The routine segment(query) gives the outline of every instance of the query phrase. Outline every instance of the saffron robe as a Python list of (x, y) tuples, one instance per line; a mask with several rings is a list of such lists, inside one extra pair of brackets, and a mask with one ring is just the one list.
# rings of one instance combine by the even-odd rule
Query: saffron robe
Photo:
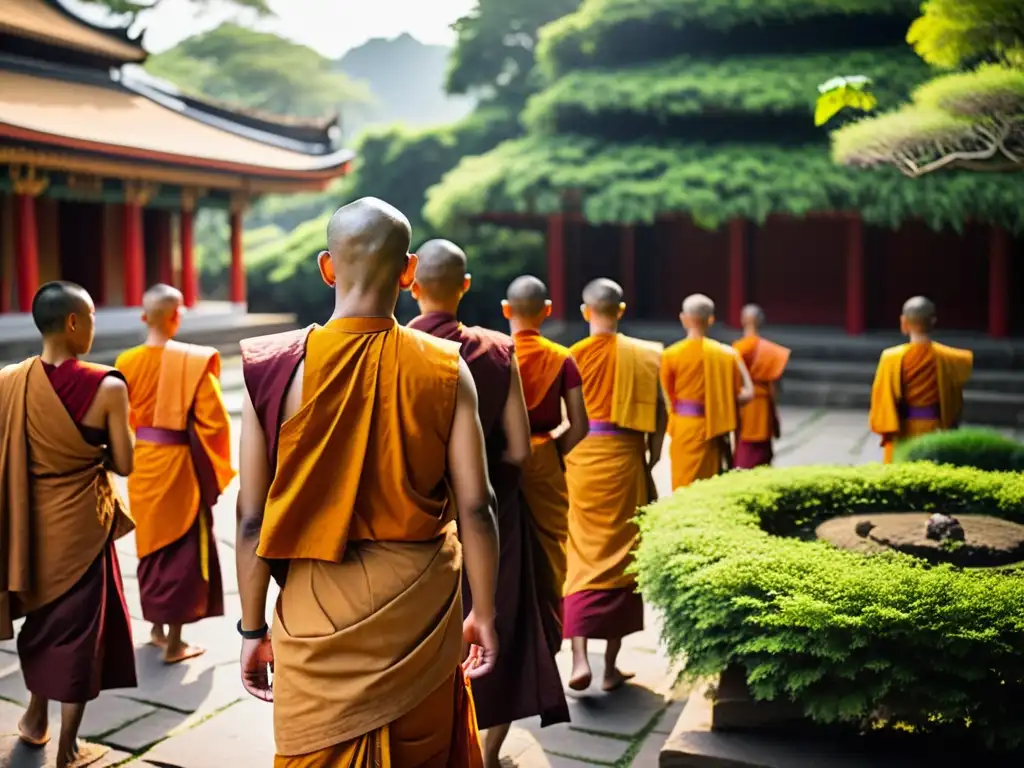
[(36, 696), (66, 703), (84, 703), (96, 698), (102, 689), (131, 688), (137, 684), (131, 628), (114, 540), (130, 532), (133, 526), (106, 470), (105, 431), (78, 425), (87, 412), (104, 377), (117, 374), (112, 369), (70, 360), (55, 368), (33, 358), (0, 371), (0, 520), (7, 535), (0, 543), (0, 557), (5, 564), (0, 576), (0, 640), (13, 637), (13, 619), (26, 617), (16, 642), (27, 689)]
[(513, 336), (531, 428), (531, 456), (522, 466), (521, 503), (528, 512), (530, 525), (536, 547), (534, 553), (541, 597), (541, 609), (546, 621), (546, 634), (551, 652), (557, 654), (562, 642), (562, 600), (566, 575), (566, 557), (569, 501), (563, 458), (551, 433), (563, 423), (563, 402), (568, 392), (582, 386), (579, 371), (567, 348), (548, 340), (535, 331), (520, 331)]
[(887, 349), (882, 353), (873, 385), (869, 421), (871, 431), (881, 436), (885, 463), (891, 463), (896, 444), (901, 440), (938, 430), (954, 429), (959, 425), (963, 406), (963, 390), (973, 369), (973, 353), (968, 350), (957, 349), (933, 342), (906, 344)]
[(212, 528), (212, 507), (235, 475), (231, 462), (230, 419), (219, 388), (220, 358), (215, 349), (169, 341), (165, 347), (139, 346), (122, 353), (115, 362), (128, 384), (131, 401), (131, 424), (137, 435), (135, 469), (128, 481), (129, 502), (137, 527), (138, 578), (144, 619), (157, 624), (185, 624), (225, 614), (220, 564)]
[(640, 533), (634, 520), (637, 509), (652, 500), (646, 462), (646, 433), (655, 432), (659, 392), (658, 375), (661, 346), (619, 335), (602, 334), (583, 339), (570, 349), (581, 374), (584, 399), (591, 425), (589, 434), (566, 458), (566, 475), (570, 501), (563, 633), (564, 637), (620, 638), (643, 629), (643, 602), (636, 590), (635, 576), (627, 571)]
[(743, 386), (738, 354), (731, 348), (709, 338), (683, 339), (666, 349), (661, 365), (661, 380), (669, 406), (669, 424), (668, 428), (673, 490), (690, 485), (697, 480), (713, 477), (729, 467), (729, 435), (738, 428), (737, 398)]
[[(457, 346), (397, 326), (392, 318), (335, 319), (325, 326), (242, 341), (244, 381), (267, 439), (272, 478), (258, 549), (259, 556), (289, 565), (273, 618), (276, 765), (280, 768), (330, 768), (411, 765), (475, 768), (483, 763), (470, 693), (462, 672), (461, 551), (446, 483), (447, 448), (458, 386)], [(282, 423), (284, 397), (302, 362), (302, 405), (297, 413)]]
[(734, 343), (733, 347), (740, 355), (747, 367), (754, 385), (754, 398), (740, 409), (734, 464), (738, 469), (749, 469), (771, 464), (773, 457), (772, 441), (780, 436), (780, 425), (775, 400), (775, 386), (782, 377), (791, 354), (790, 350), (756, 335), (744, 337)]
[[(500, 545), (495, 625), (501, 649), (494, 671), (472, 682), (479, 727), (483, 729), (538, 715), (543, 726), (569, 721), (568, 707), (548, 636), (553, 635), (552, 614), (545, 611), (544, 586), (537, 573), (533, 558), (538, 547), (520, 501), (521, 470), (500, 460), (507, 443), (501, 420), (511, 385), (511, 366), (514, 355), (514, 341), (507, 335), (477, 327), (464, 327), (454, 316), (443, 313), (430, 313), (411, 320), (409, 327), (460, 343), (460, 353), (474, 377), (479, 397), (479, 411), (486, 442), (489, 474), (497, 502)], [(472, 608), (472, 596), (464, 582), (466, 615)]]

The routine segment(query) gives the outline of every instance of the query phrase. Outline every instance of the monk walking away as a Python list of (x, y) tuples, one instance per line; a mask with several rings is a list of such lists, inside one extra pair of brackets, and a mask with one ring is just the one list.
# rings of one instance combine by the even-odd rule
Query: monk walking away
[(971, 351), (949, 347), (933, 341), (931, 336), (936, 324), (936, 307), (929, 299), (919, 296), (910, 299), (904, 304), (900, 320), (901, 332), (909, 338), (909, 343), (883, 350), (872, 388), (869, 428), (881, 437), (885, 464), (892, 461), (895, 447), (901, 440), (939, 430), (954, 429), (960, 425), (963, 403), (963, 390), (972, 372), (974, 355)]
[(744, 336), (732, 345), (740, 355), (750, 375), (753, 385), (753, 398), (740, 408), (734, 462), (737, 469), (751, 469), (761, 466), (770, 466), (773, 459), (773, 440), (780, 437), (780, 424), (776, 403), (776, 385), (781, 380), (790, 357), (790, 350), (761, 337), (761, 329), (765, 321), (764, 311), (757, 304), (749, 304), (740, 312)]
[(547, 634), (552, 656), (560, 650), (562, 635), (561, 604), (564, 593), (569, 503), (565, 472), (565, 458), (587, 434), (589, 426), (579, 371), (568, 349), (544, 337), (540, 330), (553, 309), (545, 284), (534, 276), (521, 276), (510, 284), (502, 308), (513, 335), (529, 419), (532, 451), (522, 468), (521, 490), (535, 544), (536, 566)]
[(595, 279), (583, 291), (582, 313), (589, 326), (589, 336), (570, 348), (581, 374), (583, 395), (589, 417), (589, 434), (566, 458), (568, 491), (570, 502), (563, 634), (572, 641), (573, 667), (568, 687), (579, 692), (588, 688), (593, 680), (587, 653), (588, 639), (607, 640), (602, 688), (611, 692), (633, 677), (616, 666), (623, 638), (644, 628), (643, 600), (636, 590), (635, 576), (628, 571), (639, 534), (635, 519), (637, 508), (657, 498), (650, 472), (660, 459), (666, 426), (666, 412), (659, 386), (660, 345), (631, 338), (618, 332), (618, 324), (626, 309), (621, 287), (609, 279)]
[[(246, 395), (243, 408), (236, 558), (242, 607), (241, 682), (252, 695), (273, 702), (277, 768), (364, 768), (372, 765), (477, 768), (483, 761), (468, 678), (490, 673), (498, 657), (494, 604), (498, 544), (475, 387), (456, 345), (397, 325), (393, 316), (399, 290), (411, 286), (417, 259), (409, 254), (410, 225), (399, 211), (376, 199), (361, 199), (336, 211), (327, 228), (328, 251), (319, 254), (319, 271), (336, 296), (334, 314), (326, 325), (242, 342)], [(282, 584), (270, 635), (264, 619), (271, 573)], [(473, 610), (463, 621), (461, 592), (463, 562), (475, 598)]]
[(129, 424), (128, 389), (116, 370), (78, 360), (90, 351), (94, 335), (94, 305), (88, 293), (76, 284), (52, 281), (40, 288), (32, 303), (32, 317), (43, 338), (42, 354), (0, 371), (0, 511), (7, 532), (0, 540), (0, 640), (13, 638), (12, 620), (25, 617), (16, 642), (22, 670), (31, 701), (19, 724), (20, 740), (30, 748), (42, 749), (49, 742), (48, 701), (61, 701), (61, 725), (56, 757), (57, 768), (81, 768), (99, 761), (110, 749), (77, 740), (86, 704), (106, 689), (131, 688), (137, 684), (131, 628), (114, 541), (132, 531), (133, 525), (112, 483), (110, 471), (126, 476), (132, 471), (134, 449)]
[(684, 299), (680, 319), (687, 337), (666, 349), (661, 364), (661, 383), (671, 408), (669, 424), (670, 452), (673, 490), (690, 485), (697, 480), (710, 478), (733, 467), (730, 439), (738, 424), (738, 409), (753, 399), (754, 387), (746, 367), (735, 350), (708, 337), (707, 333), (715, 320), (715, 303), (704, 294), (695, 294)]
[(235, 474), (231, 464), (230, 419), (219, 388), (220, 358), (215, 349), (176, 342), (183, 305), (182, 293), (170, 286), (159, 284), (145, 292), (143, 318), (148, 330), (146, 343), (122, 353), (115, 363), (128, 383), (132, 403), (131, 422), (137, 441), (135, 470), (128, 481), (130, 507), (137, 526), (138, 579), (143, 617), (152, 624), (150, 642), (162, 650), (164, 663), (174, 664), (200, 655), (205, 651), (182, 640), (182, 626), (224, 614), (222, 578), (213, 527), (212, 508)]
[[(526, 514), (520, 504), (521, 465), (531, 457), (530, 427), (521, 378), (512, 337), (478, 327), (467, 327), (456, 319), (461, 299), (472, 286), (465, 253), (456, 245), (446, 240), (433, 240), (420, 246), (412, 291), (422, 314), (410, 323), (410, 327), (460, 343), (460, 354), (468, 366), (479, 393), (478, 411), (485, 439), (489, 475), (497, 502), (497, 515), (501, 545), (498, 573), (497, 631), (502, 653), (493, 673), (472, 683), (479, 727), (484, 730), (484, 755), (487, 768), (497, 768), (502, 744), (513, 721), (539, 715), (542, 726), (568, 721), (569, 715), (562, 684), (546, 633), (554, 631), (544, 615), (545, 602), (534, 561), (536, 548)], [(474, 593), (470, 584), (466, 609), (473, 605)]]

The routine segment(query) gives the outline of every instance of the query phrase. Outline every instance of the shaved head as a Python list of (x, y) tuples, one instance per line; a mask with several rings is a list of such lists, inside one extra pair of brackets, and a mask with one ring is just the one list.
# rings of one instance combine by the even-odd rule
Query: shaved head
[(466, 255), (462, 249), (451, 241), (440, 239), (434, 239), (425, 243), (417, 250), (418, 262), (416, 272), (416, 281), (423, 295), (433, 299), (446, 300), (456, 296), (464, 287), (468, 268)]
[(588, 308), (600, 315), (609, 316), (617, 316), (624, 297), (623, 288), (617, 283), (607, 278), (599, 278), (592, 281), (585, 286), (582, 296), (583, 302)]
[(694, 294), (687, 297), (682, 304), (682, 310), (683, 314), (698, 320), (706, 322), (710, 321), (715, 315), (715, 304), (711, 298), (703, 294)]
[(936, 309), (935, 304), (924, 296), (916, 296), (906, 301), (902, 309), (902, 314), (908, 323), (929, 328), (934, 324), (936, 317)]
[(365, 288), (388, 288), (397, 282), (406, 266), (411, 238), (411, 226), (407, 218), (394, 207), (379, 199), (367, 197), (355, 201), (337, 210), (328, 224), (327, 233), (328, 248), (338, 286)]
[(536, 317), (547, 307), (548, 293), (546, 285), (539, 279), (529, 274), (516, 279), (508, 286), (506, 298), (511, 309), (514, 314), (526, 317)]
[(62, 332), (66, 329), (68, 317), (75, 314), (87, 314), (93, 311), (92, 299), (86, 290), (80, 285), (64, 281), (55, 281), (44, 284), (37, 292), (33, 300), (31, 310), (33, 320), (37, 328), (44, 337)]
[(153, 286), (146, 291), (143, 297), (143, 308), (149, 324), (159, 323), (174, 313), (184, 302), (182, 293), (172, 286), (160, 283)]
[(741, 312), (741, 324), (746, 325), (751, 324), (757, 327), (763, 326), (765, 319), (765, 315), (762, 309), (759, 305), (751, 303), (744, 306)]

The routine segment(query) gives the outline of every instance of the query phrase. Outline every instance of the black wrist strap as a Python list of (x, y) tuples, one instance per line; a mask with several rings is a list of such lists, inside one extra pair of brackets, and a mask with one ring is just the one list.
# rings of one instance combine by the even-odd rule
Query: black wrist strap
[(262, 639), (268, 634), (269, 628), (267, 624), (264, 624), (260, 629), (247, 631), (242, 628), (242, 622), (240, 618), (237, 624), (237, 630), (243, 639), (250, 640)]

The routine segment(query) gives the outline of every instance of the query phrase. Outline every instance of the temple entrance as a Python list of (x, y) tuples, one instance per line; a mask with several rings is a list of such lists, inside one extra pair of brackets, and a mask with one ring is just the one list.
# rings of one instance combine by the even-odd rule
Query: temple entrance
[(57, 244), (60, 278), (83, 286), (98, 304), (102, 304), (104, 295), (103, 240), (104, 219), (102, 204), (90, 202), (60, 201), (58, 205), (57, 218), (58, 223)]

